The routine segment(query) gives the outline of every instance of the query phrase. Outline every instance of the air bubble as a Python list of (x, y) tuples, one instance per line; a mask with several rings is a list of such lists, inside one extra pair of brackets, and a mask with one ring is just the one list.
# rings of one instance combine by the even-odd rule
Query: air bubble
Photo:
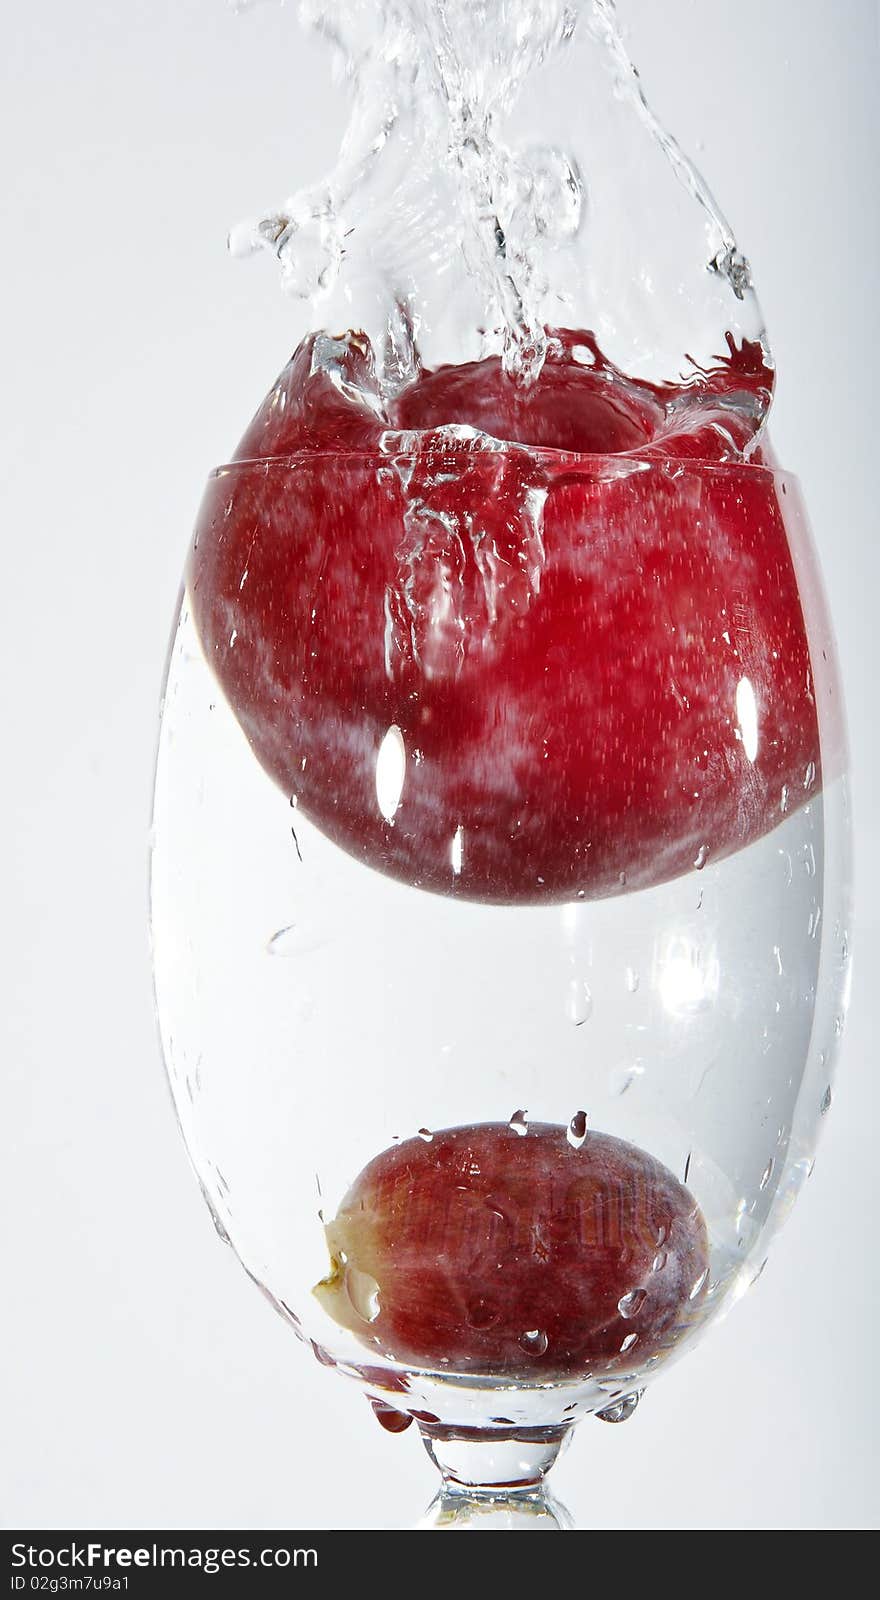
[(627, 989), (629, 993), (634, 994), (638, 991), (640, 982), (639, 974), (631, 967), (627, 967), (625, 976)]
[(774, 1167), (774, 1159), (772, 1157), (763, 1171), (760, 1181), (759, 1187), (761, 1191), (765, 1190), (770, 1181)]
[(478, 1298), (467, 1307), (467, 1319), (470, 1326), (479, 1331), (487, 1329), (497, 1320), (498, 1310), (494, 1303), (489, 1300)]
[(610, 1075), (609, 1082), (609, 1092), (616, 1097), (620, 1097), (629, 1092), (632, 1088), (645, 1073), (645, 1068), (641, 1061), (629, 1064), (622, 1065), (615, 1068)]
[(699, 871), (703, 869), (709, 857), (709, 847), (703, 843), (699, 849), (693, 863), (695, 869)]
[(645, 1289), (638, 1288), (629, 1292), (620, 1298), (618, 1302), (618, 1310), (621, 1316), (628, 1320), (636, 1316), (644, 1304), (647, 1297)]
[(582, 1026), (592, 1016), (593, 1006), (592, 994), (589, 987), (579, 979), (572, 979), (568, 991), (566, 1006), (566, 1013), (570, 1021), (576, 1026)]
[(707, 1266), (696, 1280), (692, 1287), (688, 1298), (692, 1301), (696, 1299), (702, 1291), (708, 1280), (709, 1270)]
[(266, 945), (267, 953), (274, 957), (292, 958), (314, 953), (329, 943), (329, 933), (315, 928), (310, 928), (307, 924), (293, 923), (279, 929), (271, 936)]
[(826, 1088), (820, 1106), (820, 1114), (824, 1116), (830, 1110), (832, 1102), (832, 1089), (830, 1083)]
[(520, 1345), (528, 1354), (540, 1356), (547, 1352), (549, 1341), (547, 1334), (542, 1329), (535, 1329), (524, 1332), (520, 1337), (519, 1341)]

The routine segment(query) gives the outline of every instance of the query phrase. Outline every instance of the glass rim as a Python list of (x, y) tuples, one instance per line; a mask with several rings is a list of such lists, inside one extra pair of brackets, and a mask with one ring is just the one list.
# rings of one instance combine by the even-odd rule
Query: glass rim
[(421, 450), (384, 451), (379, 449), (347, 448), (304, 450), (285, 454), (247, 457), (216, 464), (208, 473), (209, 482), (234, 473), (267, 471), (271, 468), (294, 470), (314, 463), (329, 462), (392, 467), (398, 464), (464, 459), (477, 461), (486, 458), (527, 455), (537, 467), (554, 468), (561, 472), (592, 474), (610, 480), (651, 472), (673, 480), (683, 476), (748, 474), (799, 483), (797, 474), (781, 466), (745, 459), (718, 461), (700, 457), (688, 458), (633, 452), (581, 452), (493, 439), (489, 445), (473, 448), (466, 442), (455, 440)]

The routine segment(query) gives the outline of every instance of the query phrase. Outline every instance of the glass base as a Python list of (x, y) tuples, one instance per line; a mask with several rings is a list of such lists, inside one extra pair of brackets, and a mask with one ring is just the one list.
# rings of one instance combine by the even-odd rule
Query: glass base
[(450, 1531), (553, 1531), (574, 1529), (574, 1524), (566, 1508), (550, 1494), (544, 1485), (520, 1490), (475, 1490), (445, 1482), (417, 1527), (421, 1530)]
[(419, 1424), (424, 1446), (442, 1476), (442, 1487), (419, 1526), (424, 1529), (476, 1528), (481, 1530), (530, 1529), (549, 1530), (573, 1527), (567, 1511), (548, 1493), (544, 1480), (570, 1439), (570, 1428), (517, 1429), (508, 1431), (452, 1430), (439, 1425)]

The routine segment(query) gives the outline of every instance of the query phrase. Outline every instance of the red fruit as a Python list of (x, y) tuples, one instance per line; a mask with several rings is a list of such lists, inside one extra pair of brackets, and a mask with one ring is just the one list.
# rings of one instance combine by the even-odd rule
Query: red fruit
[(611, 1136), (589, 1132), (579, 1148), (569, 1142), (564, 1127), (532, 1123), (524, 1136), (505, 1124), (480, 1124), (417, 1138), (383, 1152), (360, 1173), (325, 1232), (334, 1270), (314, 1291), (329, 1314), (386, 1357), (417, 1366), (541, 1381), (628, 1370), (671, 1348), (692, 1323), (705, 1290), (709, 1255), (704, 1219), (694, 1199), (669, 1171), (646, 1153)]
[[(634, 383), (603, 360), (590, 335), (567, 333), (532, 391), (518, 391), (493, 360), (424, 374), (384, 411), (365, 340), (313, 338), (302, 345), (242, 441), (238, 461), (211, 480), (200, 515), (189, 572), (192, 611), (205, 652), (260, 763), (327, 835), (363, 862), (425, 889), (503, 903), (592, 898), (656, 884), (748, 844), (780, 820), (787, 788), (792, 806), (819, 782), (820, 758), (808, 645), (776, 477), (740, 455), (767, 400), (770, 376), (750, 345), (677, 390)], [(377, 760), (388, 733), (406, 761), (397, 806), (377, 796)], [(451, 422), (521, 441), (505, 448), (435, 430)]]

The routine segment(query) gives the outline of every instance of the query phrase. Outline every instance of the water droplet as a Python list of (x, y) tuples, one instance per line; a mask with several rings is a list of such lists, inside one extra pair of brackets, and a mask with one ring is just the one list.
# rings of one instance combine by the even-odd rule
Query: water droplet
[(403, 1432), (412, 1424), (413, 1418), (410, 1414), (400, 1412), (386, 1403), (376, 1398), (370, 1398), (370, 1403), (376, 1419), (385, 1430), (394, 1434)]
[(628, 1320), (636, 1316), (647, 1298), (645, 1289), (637, 1288), (622, 1296), (618, 1302), (618, 1310), (621, 1316)]
[(832, 1089), (830, 1083), (826, 1088), (820, 1106), (820, 1114), (825, 1115), (830, 1109), (832, 1102)]
[(667, 1263), (668, 1257), (666, 1250), (660, 1250), (654, 1257), (652, 1263), (652, 1272), (661, 1272)]
[(633, 1349), (638, 1341), (639, 1335), (636, 1333), (629, 1333), (623, 1340), (620, 1347), (620, 1353), (623, 1354)]
[(774, 1159), (771, 1157), (761, 1177), (759, 1187), (762, 1192), (765, 1189), (770, 1181), (774, 1167)]
[(789, 792), (787, 784), (783, 784), (780, 797), (780, 810), (782, 814), (786, 813), (788, 806)]
[(693, 863), (696, 870), (702, 870), (707, 862), (709, 855), (709, 847), (703, 843), (699, 849)]
[(809, 789), (815, 781), (816, 771), (815, 763), (811, 760), (806, 767), (804, 777), (804, 788)]
[(644, 1390), (638, 1390), (622, 1397), (612, 1405), (596, 1413), (597, 1419), (607, 1423), (618, 1424), (627, 1421), (634, 1413), (643, 1395)]
[(432, 1142), (433, 1138), (433, 1132), (425, 1127), (418, 1128), (418, 1136), (426, 1142)]
[(639, 974), (631, 967), (627, 967), (625, 976), (627, 989), (629, 993), (633, 994), (638, 991), (640, 981)]
[(371, 1323), (377, 1319), (380, 1313), (379, 1292), (379, 1285), (371, 1275), (350, 1265), (346, 1265), (345, 1276), (345, 1290), (356, 1313), (365, 1321)]
[(625, 870), (622, 870), (619, 874), (618, 881), (621, 888), (625, 888), (627, 881), (627, 875)]
[(645, 1068), (642, 1062), (636, 1062), (619, 1066), (612, 1070), (609, 1080), (609, 1091), (614, 1097), (619, 1097), (627, 1093), (640, 1078), (644, 1076)]
[(591, 991), (587, 985), (577, 978), (573, 978), (569, 985), (566, 1004), (566, 1013), (570, 1021), (576, 1026), (581, 1026), (590, 1018), (593, 1008), (593, 1003)]
[(498, 1310), (494, 1303), (489, 1300), (478, 1298), (467, 1307), (467, 1317), (469, 1325), (477, 1330), (487, 1329), (497, 1320)]
[(708, 1279), (709, 1271), (707, 1266), (696, 1280), (690, 1292), (689, 1297), (691, 1301), (695, 1300), (699, 1295), (706, 1284)]
[(586, 1139), (588, 1122), (587, 1115), (583, 1110), (578, 1110), (571, 1119), (567, 1131), (567, 1141), (575, 1149), (580, 1149)]
[(527, 1353), (539, 1356), (544, 1354), (548, 1350), (549, 1341), (546, 1333), (539, 1329), (525, 1331), (520, 1337), (519, 1341), (520, 1345)]
[(509, 1120), (509, 1128), (520, 1136), (525, 1136), (528, 1130), (527, 1119), (527, 1112), (523, 1109), (518, 1109), (512, 1115)]

